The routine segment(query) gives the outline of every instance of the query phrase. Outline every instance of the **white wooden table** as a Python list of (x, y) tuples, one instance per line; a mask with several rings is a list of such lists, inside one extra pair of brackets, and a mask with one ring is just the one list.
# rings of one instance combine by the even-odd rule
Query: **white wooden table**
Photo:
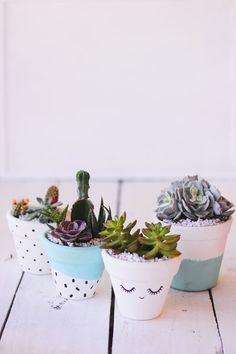
[[(38, 276), (23, 273), (18, 269), (13, 243), (5, 221), (5, 214), (12, 198), (27, 196), (33, 201), (35, 196), (43, 196), (46, 189), (53, 181), (21, 182), (0, 182), (0, 228), (1, 232), (0, 263), (0, 354), (85, 354), (89, 353), (104, 354), (155, 354), (236, 354), (236, 346), (235, 321), (236, 315), (236, 227), (233, 225), (226, 249), (218, 286), (210, 291), (195, 293), (187, 293), (171, 289), (163, 313), (159, 318), (149, 321), (133, 321), (122, 317), (117, 310), (108, 277), (105, 273), (95, 297), (84, 301), (67, 301), (57, 295), (50, 275)], [(114, 213), (126, 210), (129, 218), (138, 218), (141, 223), (153, 220), (153, 211), (155, 207), (157, 195), (167, 182), (142, 181), (92, 182), (90, 196), (97, 206), (101, 195), (110, 204)], [(75, 183), (71, 181), (57, 182), (61, 191), (61, 198), (65, 203), (72, 202), (76, 199), (76, 192)], [(217, 185), (225, 196), (229, 198), (236, 204), (236, 181), (216, 181)]]

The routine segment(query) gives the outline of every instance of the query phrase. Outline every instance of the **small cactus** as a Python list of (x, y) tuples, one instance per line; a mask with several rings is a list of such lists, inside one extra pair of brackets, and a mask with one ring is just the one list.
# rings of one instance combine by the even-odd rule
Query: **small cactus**
[(45, 199), (45, 201), (49, 200), (53, 203), (57, 202), (59, 199), (59, 190), (57, 186), (52, 185), (52, 186), (48, 188), (47, 192), (44, 199)]
[(104, 226), (104, 230), (100, 234), (102, 239), (101, 244), (101, 249), (111, 249), (115, 255), (123, 252), (136, 253), (146, 259), (160, 258), (165, 257), (172, 258), (182, 254), (176, 249), (180, 236), (181, 235), (168, 235), (170, 231), (170, 226), (162, 226), (160, 222), (156, 224), (150, 223), (145, 223), (146, 228), (142, 229), (141, 233), (139, 228), (135, 232), (131, 233), (131, 231), (136, 224), (136, 221), (129, 223), (126, 227), (124, 224), (126, 220), (126, 213), (124, 212), (120, 218), (116, 217), (112, 220), (107, 221)]

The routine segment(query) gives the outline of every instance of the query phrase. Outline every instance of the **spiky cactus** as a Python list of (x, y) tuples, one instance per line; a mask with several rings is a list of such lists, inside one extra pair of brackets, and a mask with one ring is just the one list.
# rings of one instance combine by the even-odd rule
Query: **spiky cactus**
[(163, 220), (168, 220), (176, 222), (182, 219), (190, 219), (194, 221), (201, 219), (210, 219), (217, 218), (222, 221), (226, 221), (234, 211), (232, 208), (233, 204), (221, 195), (220, 191), (209, 183), (209, 182), (196, 175), (197, 176), (187, 176), (181, 180), (172, 182), (171, 185), (160, 194), (157, 201), (157, 205), (156, 214), (158, 219)]
[(160, 222), (156, 224), (150, 223), (145, 223), (146, 228), (142, 229), (141, 233), (139, 228), (135, 232), (131, 233), (131, 231), (136, 224), (136, 221), (130, 223), (126, 226), (124, 225), (126, 220), (126, 213), (124, 212), (120, 218), (116, 217), (112, 220), (106, 222), (104, 231), (100, 232), (100, 235), (102, 239), (101, 248), (106, 249), (111, 249), (115, 255), (123, 252), (136, 253), (146, 259), (161, 258), (165, 256), (171, 258), (178, 256), (180, 253), (177, 249), (177, 243), (181, 235), (168, 235), (170, 231), (170, 226), (162, 226)]
[(107, 219), (111, 218), (111, 210), (106, 208), (103, 203), (103, 198), (101, 200), (98, 219), (94, 212), (94, 206), (89, 198), (88, 191), (90, 187), (89, 184), (90, 176), (88, 172), (81, 170), (76, 173), (78, 200), (73, 204), (71, 212), (71, 221), (80, 220), (85, 221), (92, 233), (93, 237), (97, 237), (99, 232), (103, 229), (103, 225)]

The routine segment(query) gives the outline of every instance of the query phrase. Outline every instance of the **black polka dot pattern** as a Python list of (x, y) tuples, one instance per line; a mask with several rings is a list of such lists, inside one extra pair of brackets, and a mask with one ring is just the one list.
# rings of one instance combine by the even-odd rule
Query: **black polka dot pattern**
[(93, 280), (72, 278), (62, 273), (57, 270), (56, 271), (54, 270), (53, 272), (54, 282), (59, 294), (63, 297), (67, 299), (76, 300), (81, 300), (88, 299), (93, 296), (95, 295), (96, 288), (98, 283), (97, 279)]
[[(33, 274), (48, 274), (51, 272), (49, 262), (47, 258), (44, 254), (40, 239), (42, 232), (37, 230), (37, 225), (34, 221), (35, 227), (31, 227), (33, 222), (27, 222), (27, 226), (24, 221), (24, 223), (15, 223), (15, 220), (13, 220), (11, 225), (9, 221), (9, 227), (12, 232), (16, 247), (17, 256), (20, 261), (20, 266), (23, 271), (32, 273)], [(45, 231), (47, 230), (47, 226), (45, 224)], [(42, 229), (42, 223), (39, 228)]]

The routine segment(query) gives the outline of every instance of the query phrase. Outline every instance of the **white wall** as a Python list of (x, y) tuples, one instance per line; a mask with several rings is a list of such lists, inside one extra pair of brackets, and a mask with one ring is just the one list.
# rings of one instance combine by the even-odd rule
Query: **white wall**
[[(228, 177), (236, 176), (236, 118), (235, 100), (236, 78), (235, 72), (236, 59), (235, 40), (236, 21), (235, 0), (128, 0), (22, 1), (0, 2), (6, 27), (1, 24), (1, 36), (6, 39), (5, 46), (1, 44), (1, 58), (6, 58), (5, 66), (1, 72), (6, 79), (0, 100), (4, 98), (5, 109), (0, 121), (0, 130), (8, 137), (1, 140), (2, 163), (0, 167), (1, 177), (72, 177), (78, 168), (89, 169), (94, 177), (165, 177), (197, 172), (205, 176)], [(0, 75), (0, 82), (4, 82)]]

